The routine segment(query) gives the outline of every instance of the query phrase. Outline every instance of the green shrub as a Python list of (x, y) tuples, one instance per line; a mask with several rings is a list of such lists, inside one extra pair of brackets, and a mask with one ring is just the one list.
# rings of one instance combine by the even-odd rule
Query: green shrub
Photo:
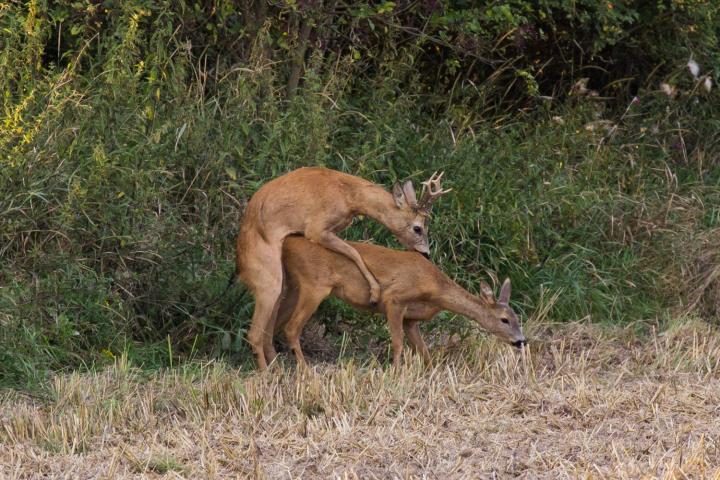
[[(329, 14), (321, 2), (102, 2), (34, 2), (4, 6), (0, 77), (3, 93), (0, 133), (0, 356), (0, 384), (29, 384), (41, 379), (45, 371), (103, 362), (124, 351), (151, 366), (202, 352), (230, 353), (241, 361), (250, 359), (242, 335), (252, 312), (251, 298), (240, 287), (220, 298), (233, 267), (234, 239), (246, 200), (268, 179), (300, 166), (319, 164), (357, 174), (389, 186), (397, 178), (421, 179), (442, 168), (455, 192), (438, 203), (431, 227), (434, 261), (472, 291), (489, 275), (511, 276), (517, 308), (529, 316), (549, 294), (560, 292), (553, 319), (622, 322), (663, 317), (663, 309), (688, 301), (683, 282), (702, 256), (702, 242), (719, 225), (717, 90), (708, 91), (688, 74), (685, 64), (691, 53), (713, 80), (720, 74), (706, 66), (717, 65), (717, 8), (712, 2), (609, 3), (605, 2), (477, 2), (381, 2), (338, 8)], [(368, 220), (356, 222), (345, 235), (398, 246), (384, 228)], [(601, 96), (566, 94), (583, 77)], [(656, 89), (662, 80), (682, 92), (671, 98)], [(339, 305), (320, 311), (329, 326)], [(435, 327), (465, 328), (443, 316)], [(630, 104), (629, 91), (640, 96), (640, 104)], [(302, 25), (313, 26), (304, 41)], [(300, 82), (290, 89), (299, 67)]]

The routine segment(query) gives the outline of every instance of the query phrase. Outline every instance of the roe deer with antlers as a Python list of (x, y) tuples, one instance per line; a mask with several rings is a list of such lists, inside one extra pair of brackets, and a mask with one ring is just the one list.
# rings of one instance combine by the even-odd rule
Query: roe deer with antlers
[(370, 292), (367, 283), (355, 265), (345, 257), (314, 244), (301, 237), (292, 236), (285, 240), (283, 251), (283, 262), (286, 273), (283, 298), (279, 307), (276, 328), (283, 327), (286, 338), (299, 364), (305, 364), (299, 340), (300, 333), (323, 299), (332, 295), (357, 308), (369, 309), (386, 314), (390, 332), (393, 351), (393, 364), (397, 367), (401, 358), (404, 331), (413, 349), (422, 355), (426, 363), (430, 359), (428, 349), (420, 334), (418, 322), (433, 318), (440, 310), (447, 310), (473, 319), (483, 328), (516, 347), (521, 347), (526, 344), (517, 316), (509, 304), (511, 285), (509, 279), (504, 280), (497, 300), (487, 282), (481, 282), (481, 296), (474, 296), (458, 285), (428, 260), (415, 252), (393, 250), (367, 243), (348, 242), (359, 254), (380, 283), (382, 292), (379, 304), (370, 308), (368, 301)]
[(283, 242), (288, 235), (302, 234), (307, 240), (341, 255), (355, 266), (369, 292), (367, 302), (372, 305), (378, 302), (381, 288), (356, 250), (335, 234), (350, 225), (354, 216), (363, 215), (373, 218), (388, 227), (405, 247), (428, 255), (427, 221), (432, 203), (441, 195), (448, 192), (440, 187), (441, 175), (435, 174), (425, 182), (421, 198), (418, 203), (411, 181), (394, 185), (392, 194), (380, 186), (358, 177), (321, 167), (306, 167), (292, 171), (265, 184), (252, 197), (247, 206), (237, 240), (237, 275), (255, 296), (255, 306), (248, 338), (260, 369), (264, 369), (276, 356), (272, 343), (273, 328), (283, 284), (282, 252)]

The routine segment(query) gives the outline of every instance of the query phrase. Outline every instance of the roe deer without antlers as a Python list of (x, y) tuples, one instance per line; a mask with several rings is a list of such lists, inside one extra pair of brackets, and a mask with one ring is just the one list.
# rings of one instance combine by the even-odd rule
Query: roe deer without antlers
[(335, 235), (349, 225), (354, 217), (361, 214), (371, 217), (388, 227), (405, 247), (427, 255), (429, 251), (427, 232), (427, 220), (432, 202), (448, 191), (440, 187), (441, 175), (433, 175), (424, 185), (423, 193), (418, 203), (411, 181), (394, 185), (392, 194), (380, 186), (358, 177), (319, 167), (304, 167), (281, 176), (261, 187), (252, 197), (247, 206), (237, 240), (237, 269), (239, 277), (255, 296), (255, 306), (248, 338), (260, 369), (264, 369), (276, 356), (272, 343), (273, 328), (283, 284), (282, 254), (283, 242), (288, 235), (301, 234), (308, 240), (339, 254), (354, 265), (363, 279), (364, 286), (369, 290), (368, 304), (377, 304), (381, 288), (356, 250), (350, 245)]
[(482, 327), (512, 345), (520, 347), (526, 344), (517, 316), (509, 304), (511, 287), (509, 279), (505, 279), (497, 300), (487, 282), (481, 282), (482, 296), (474, 296), (458, 285), (428, 260), (415, 252), (393, 250), (367, 243), (348, 242), (359, 254), (380, 283), (382, 292), (379, 304), (374, 308), (369, 306), (368, 299), (370, 294), (367, 283), (355, 265), (348, 258), (309, 242), (301, 237), (293, 236), (284, 240), (283, 261), (285, 272), (284, 296), (279, 307), (276, 328), (283, 327), (286, 338), (300, 365), (305, 363), (299, 340), (300, 333), (323, 299), (332, 295), (355, 307), (384, 313), (387, 317), (393, 348), (393, 363), (396, 367), (400, 362), (403, 344), (403, 329), (414, 350), (422, 355), (426, 363), (430, 359), (428, 349), (420, 334), (418, 322), (430, 319), (441, 310), (447, 310), (473, 319)]

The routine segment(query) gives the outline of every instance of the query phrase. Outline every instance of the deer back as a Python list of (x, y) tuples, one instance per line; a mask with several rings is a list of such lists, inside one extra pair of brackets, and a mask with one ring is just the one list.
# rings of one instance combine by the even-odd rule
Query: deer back
[[(334, 295), (360, 308), (366, 308), (369, 291), (369, 287), (354, 262), (345, 256), (322, 247), (300, 236), (292, 236), (285, 240), (283, 251), (283, 260), (289, 281), (293, 285), (300, 284), (305, 288), (331, 288)], [(399, 302), (422, 301), (428, 299), (440, 288), (444, 275), (432, 263), (416, 252), (394, 250), (368, 243), (349, 242), (358, 252), (367, 266), (382, 287), (381, 304), (389, 299)]]

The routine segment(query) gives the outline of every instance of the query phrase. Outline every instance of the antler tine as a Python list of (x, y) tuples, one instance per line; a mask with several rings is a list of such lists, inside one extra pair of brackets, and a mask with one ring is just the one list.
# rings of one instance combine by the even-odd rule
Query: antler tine
[(421, 182), (422, 186), (420, 201), (421, 205), (426, 199), (427, 195), (427, 190), (429, 186), (430, 182), (434, 177), (437, 172), (436, 172), (429, 178), (431, 179)]
[(420, 200), (418, 203), (419, 208), (428, 212), (436, 199), (441, 196), (453, 190), (451, 189), (443, 190), (440, 183), (444, 172), (437, 173), (437, 171), (426, 181), (422, 182), (423, 187)]

